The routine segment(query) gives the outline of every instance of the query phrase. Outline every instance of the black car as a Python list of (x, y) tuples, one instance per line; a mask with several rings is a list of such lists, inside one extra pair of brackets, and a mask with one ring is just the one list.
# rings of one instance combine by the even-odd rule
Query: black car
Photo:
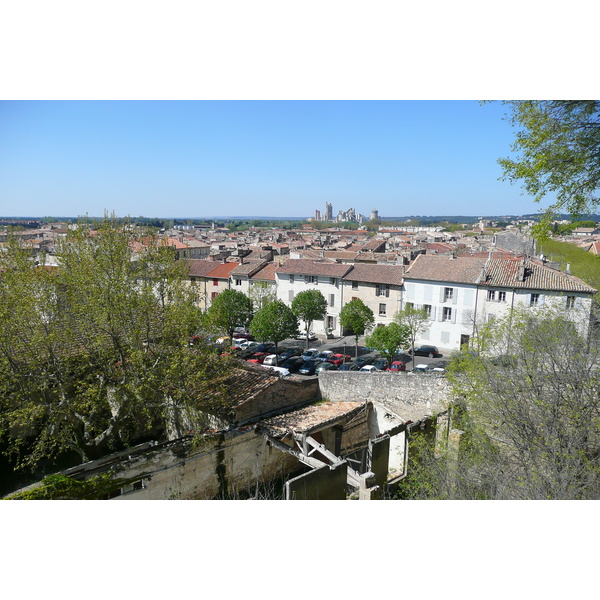
[(416, 356), (428, 356), (429, 358), (433, 358), (440, 355), (437, 347), (429, 345), (422, 345), (415, 349), (414, 354)]
[(323, 361), (319, 359), (311, 359), (306, 361), (300, 368), (298, 372), (303, 375), (315, 375), (316, 367)]
[(354, 363), (359, 367), (359, 369), (366, 365), (370, 365), (371, 364), (375, 361), (375, 357), (369, 356), (359, 356), (354, 359)]
[(280, 366), (290, 371), (290, 373), (298, 373), (299, 369), (301, 368), (305, 361), (300, 357), (290, 357), (281, 364)]
[(283, 360), (287, 360), (288, 358), (300, 356), (301, 355), (303, 350), (300, 348), (295, 347), (291, 348), (283, 348), (281, 352), (279, 354), (279, 358)]
[(340, 365), (338, 370), (343, 371), (358, 371), (359, 367), (355, 363), (351, 362), (347, 362)]

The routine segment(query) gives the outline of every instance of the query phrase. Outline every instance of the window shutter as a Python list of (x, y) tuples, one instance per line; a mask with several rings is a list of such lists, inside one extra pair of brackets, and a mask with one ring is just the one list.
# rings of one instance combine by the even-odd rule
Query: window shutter
[(527, 294), (526, 297), (526, 303), (527, 305), (531, 305), (531, 294)]
[(451, 321), (454, 325), (456, 323), (457, 315), (457, 309), (450, 309), (452, 310), (451, 317)]
[(542, 294), (540, 294), (538, 300), (538, 306), (543, 306), (544, 304), (544, 300), (545, 296)]
[(431, 313), (431, 320), (435, 321), (436, 317), (436, 306), (432, 306)]
[(458, 289), (456, 288), (452, 288), (452, 304), (455, 305), (457, 304), (458, 296)]
[(444, 295), (445, 289), (446, 288), (442, 287), (440, 289), (440, 296), (439, 300), (441, 304), (442, 303), (444, 302)]
[(437, 320), (441, 322), (443, 319), (443, 307), (440, 307), (440, 310), (438, 314), (438, 318)]
[(579, 310), (582, 306), (582, 298), (580, 297), (576, 297), (575, 300), (575, 308)]

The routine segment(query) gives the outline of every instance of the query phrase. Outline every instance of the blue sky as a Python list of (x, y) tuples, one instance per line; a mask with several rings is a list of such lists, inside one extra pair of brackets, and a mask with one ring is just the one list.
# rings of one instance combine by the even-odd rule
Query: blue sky
[(175, 217), (248, 216), (309, 217), (330, 202), (335, 212), (352, 208), (367, 216), (373, 208), (383, 217), (411, 215), (490, 215), (536, 213), (540, 207), (522, 194), (519, 186), (499, 181), (501, 171), (496, 159), (509, 155), (514, 132), (502, 118), (507, 109), (500, 103), (483, 104), (476, 101), (5, 101), (0, 103), (0, 216), (59, 216), (102, 215), (106, 209), (120, 216)]

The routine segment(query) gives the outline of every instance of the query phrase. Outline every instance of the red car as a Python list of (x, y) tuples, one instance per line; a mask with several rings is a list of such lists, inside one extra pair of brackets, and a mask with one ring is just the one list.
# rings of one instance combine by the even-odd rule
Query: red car
[(258, 352), (254, 354), (253, 354), (251, 358), (246, 361), (249, 362), (256, 363), (258, 364), (262, 364), (265, 359), (269, 354), (270, 353), (264, 352)]
[(341, 354), (337, 353), (339, 354), (333, 354), (329, 359), (328, 357), (327, 362), (330, 362), (339, 367), (341, 365), (345, 362), (349, 362), (350, 361), (352, 357), (348, 355)]
[(390, 367), (387, 368), (386, 371), (397, 372), (401, 371), (405, 371), (406, 369), (405, 363), (401, 361), (395, 361), (391, 363)]

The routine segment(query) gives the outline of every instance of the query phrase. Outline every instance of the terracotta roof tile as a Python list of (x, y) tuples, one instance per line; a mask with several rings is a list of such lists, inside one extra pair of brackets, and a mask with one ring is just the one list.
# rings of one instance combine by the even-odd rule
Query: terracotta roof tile
[(387, 284), (400, 286), (403, 282), (402, 271), (402, 267), (394, 265), (379, 265), (363, 264), (357, 263), (349, 273), (342, 277), (343, 280), (363, 282)]
[(350, 265), (340, 264), (327, 260), (290, 259), (276, 270), (276, 273), (306, 275), (319, 275), (335, 277), (342, 277), (353, 267)]
[(207, 276), (214, 279), (228, 279), (232, 270), (241, 263), (235, 262), (227, 262), (218, 264), (215, 268), (208, 273)]
[(456, 258), (449, 256), (423, 255), (419, 255), (407, 270), (404, 276), (405, 281), (414, 279), (458, 283), (469, 283), (474, 284), (481, 273), (481, 269), (485, 265), (487, 258), (481, 257), (469, 257), (463, 256)]

